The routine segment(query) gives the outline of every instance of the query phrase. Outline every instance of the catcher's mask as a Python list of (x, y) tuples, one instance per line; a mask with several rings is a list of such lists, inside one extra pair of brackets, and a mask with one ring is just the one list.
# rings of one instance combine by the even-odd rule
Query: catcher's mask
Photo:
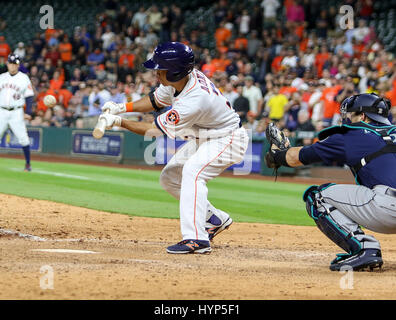
[(360, 112), (364, 113), (367, 117), (376, 122), (387, 125), (392, 125), (388, 119), (389, 112), (391, 105), (389, 100), (381, 97), (373, 93), (369, 94), (365, 93), (351, 96), (343, 100), (340, 109), (343, 125), (351, 122), (347, 115), (348, 113), (353, 112)]

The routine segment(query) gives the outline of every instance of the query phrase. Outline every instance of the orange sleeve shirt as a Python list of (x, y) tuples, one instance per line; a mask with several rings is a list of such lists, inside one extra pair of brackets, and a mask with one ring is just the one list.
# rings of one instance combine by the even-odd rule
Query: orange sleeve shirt
[(64, 82), (63, 80), (59, 79), (57, 80), (53, 79), (51, 80), (50, 81), (50, 89), (54, 90), (58, 90), (61, 89), (62, 86)]
[(232, 35), (230, 30), (226, 28), (218, 28), (215, 33), (215, 37), (217, 46), (220, 46), (222, 43), (223, 42), (229, 39), (231, 36)]
[(2, 43), (4, 44), (0, 44), (0, 56), (2, 56), (6, 58), (7, 58), (11, 51), (9, 45), (6, 43)]
[(72, 59), (72, 45), (69, 43), (60, 43), (59, 46), (60, 56), (62, 61), (67, 62), (71, 61)]
[(326, 88), (323, 90), (321, 99), (323, 102), (324, 111), (323, 112), (323, 118), (329, 119), (333, 117), (335, 113), (339, 113), (339, 106), (340, 106), (338, 102), (334, 100), (338, 92), (341, 88), (341, 86), (337, 85), (337, 86)]

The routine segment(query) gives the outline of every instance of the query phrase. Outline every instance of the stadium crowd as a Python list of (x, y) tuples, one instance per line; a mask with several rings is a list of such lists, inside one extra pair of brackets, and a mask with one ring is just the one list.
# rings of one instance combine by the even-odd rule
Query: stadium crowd
[[(92, 127), (101, 111), (100, 107), (108, 100), (118, 102), (133, 101), (148, 93), (157, 86), (156, 79), (151, 72), (147, 72), (142, 65), (160, 41), (179, 41), (190, 45), (195, 52), (197, 68), (203, 71), (220, 89), (240, 115), (246, 127), (251, 128), (255, 136), (264, 136), (266, 124), (271, 121), (276, 121), (301, 143), (311, 143), (315, 132), (340, 121), (339, 110), (340, 102), (346, 97), (355, 93), (374, 92), (390, 99), (392, 106), (390, 120), (396, 123), (396, 67), (393, 54), (387, 52), (369, 24), (373, 10), (373, 0), (346, 0), (342, 3), (353, 5), (355, 14), (355, 27), (351, 29), (341, 29), (339, 8), (332, 6), (320, 10), (319, 0), (265, 0), (249, 1), (253, 10), (247, 10), (242, 2), (219, 0), (212, 5), (216, 27), (213, 37), (215, 48), (205, 47), (203, 39), (207, 32), (205, 24), (201, 23), (196, 30), (187, 33), (184, 13), (178, 5), (141, 7), (135, 12), (113, 0), (105, 0), (103, 13), (96, 15), (96, 25), (76, 26), (72, 35), (60, 29), (49, 29), (33, 37), (30, 43), (20, 43), (12, 50), (22, 58), (21, 70), (29, 75), (36, 92), (36, 99), (31, 116), (27, 116), (27, 123), (33, 126), (45, 126)], [(6, 57), (11, 51), (4, 36), (0, 36), (0, 72), (6, 72)], [(43, 96), (51, 94), (57, 98), (58, 105), (50, 110), (43, 104)], [(148, 119), (154, 115), (131, 114), (130, 116)]]

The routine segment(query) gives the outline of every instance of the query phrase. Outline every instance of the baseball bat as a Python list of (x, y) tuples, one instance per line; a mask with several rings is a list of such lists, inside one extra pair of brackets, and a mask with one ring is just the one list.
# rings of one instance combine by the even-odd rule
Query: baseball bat
[[(95, 127), (92, 133), (93, 137), (96, 139), (101, 139), (103, 136), (105, 131), (106, 125), (106, 121), (103, 119), (99, 120)], [(106, 110), (105, 113), (109, 113), (109, 110)]]

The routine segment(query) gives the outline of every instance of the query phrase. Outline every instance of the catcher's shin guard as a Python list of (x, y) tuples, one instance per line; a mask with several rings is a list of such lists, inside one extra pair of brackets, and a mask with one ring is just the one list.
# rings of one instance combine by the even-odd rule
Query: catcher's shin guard
[(327, 237), (344, 250), (350, 254), (354, 254), (358, 252), (362, 249), (360, 242), (356, 239), (355, 235), (360, 234), (364, 234), (362, 230), (359, 228), (353, 232), (347, 231), (330, 215), (332, 211), (336, 210), (336, 208), (325, 204), (321, 195), (321, 191), (335, 184), (325, 184), (320, 186), (315, 185), (308, 188), (303, 195), (303, 199), (306, 203), (306, 209), (310, 217), (313, 218), (318, 227)]

